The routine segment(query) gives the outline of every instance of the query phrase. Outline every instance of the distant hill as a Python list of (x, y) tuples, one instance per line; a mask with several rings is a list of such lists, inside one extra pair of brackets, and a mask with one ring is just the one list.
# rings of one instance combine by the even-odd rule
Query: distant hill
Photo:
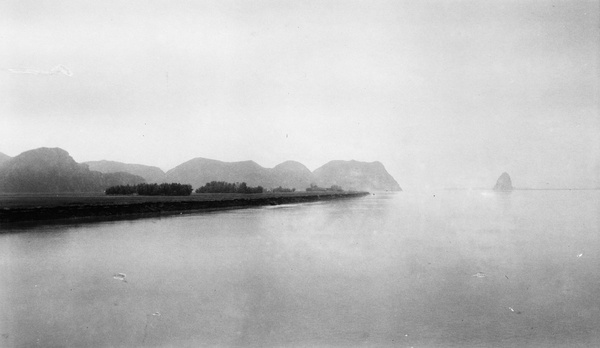
[(493, 189), (496, 191), (511, 191), (515, 188), (513, 188), (511, 179), (508, 173), (505, 172), (504, 171), (498, 179)]
[(332, 161), (311, 173), (309, 169), (299, 162), (291, 161), (284, 162), (271, 169), (265, 168), (252, 161), (234, 162), (224, 162), (202, 158), (195, 158), (170, 170), (165, 174), (168, 182), (190, 183), (196, 188), (202, 186), (211, 181), (245, 182), (250, 186), (262, 186), (266, 188), (274, 188), (279, 186), (304, 190), (312, 183), (316, 183), (322, 187), (329, 187), (333, 185), (338, 185), (347, 190), (378, 190), (401, 191), (401, 188), (380, 162), (374, 162), (370, 163), (354, 161)]
[(165, 182), (165, 174), (161, 169), (157, 167), (138, 164), (131, 164), (113, 161), (102, 160), (100, 161), (96, 161), (82, 162), (87, 165), (88, 165), (90, 170), (97, 171), (104, 173), (110, 173), (123, 172), (143, 177), (147, 183), (161, 183)]
[(308, 168), (301, 163), (294, 161), (286, 161), (274, 167), (271, 171), (272, 183), (269, 187), (276, 187), (281, 186), (285, 188), (295, 188), (301, 190), (303, 190), (310, 186), (310, 184), (315, 182), (314, 176)]
[(27, 151), (4, 162), (0, 169), (0, 192), (21, 193), (48, 192), (54, 193), (63, 192), (100, 192), (110, 186), (142, 183), (146, 181), (141, 177), (126, 173), (117, 173), (105, 174), (95, 171), (90, 171), (87, 165), (77, 163), (66, 151), (59, 148), (40, 148), (33, 150)]
[(318, 186), (325, 187), (329, 187), (332, 185), (338, 185), (347, 190), (387, 191), (401, 191), (402, 189), (396, 181), (386, 170), (382, 163), (378, 162), (367, 162), (334, 160), (327, 163), (313, 172)]
[(2, 166), (2, 164), (11, 158), (11, 157), (5, 154), (0, 152), (0, 166)]
[(321, 187), (340, 186), (346, 190), (376, 190), (401, 191), (401, 188), (380, 162), (332, 161), (312, 172), (301, 163), (294, 161), (286, 161), (272, 168), (265, 168), (252, 161), (226, 162), (203, 158), (194, 158), (164, 173), (159, 167), (110, 161), (94, 161), (78, 164), (66, 151), (59, 148), (40, 148), (25, 152), (13, 158), (0, 153), (0, 192), (100, 192), (111, 186), (143, 183), (162, 182), (190, 184), (196, 189), (211, 181), (244, 182), (249, 186), (261, 186), (267, 189), (280, 187), (287, 188), (295, 188), (302, 191), (314, 183)]
[(244, 182), (250, 186), (262, 186), (266, 188), (274, 188), (280, 186), (287, 188), (295, 188), (299, 190), (303, 190), (310, 185), (313, 179), (312, 173), (303, 164), (293, 161), (289, 161), (282, 163), (271, 169), (262, 167), (253, 161), (227, 162), (202, 158), (195, 158), (176, 167), (170, 170), (166, 174), (167, 182), (180, 182), (191, 183), (195, 188), (200, 187), (211, 181)]
[(268, 178), (267, 169), (262, 167), (253, 161), (231, 162), (224, 162), (216, 160), (201, 158), (195, 158), (180, 165), (166, 172), (166, 181), (173, 182), (188, 183), (197, 188), (211, 181), (224, 181), (233, 183), (238, 182), (245, 182), (250, 186), (264, 185)]

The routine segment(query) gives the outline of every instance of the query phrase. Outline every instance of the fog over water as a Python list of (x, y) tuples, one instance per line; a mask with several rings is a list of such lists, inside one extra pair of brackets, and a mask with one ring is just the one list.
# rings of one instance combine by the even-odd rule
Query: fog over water
[(486, 191), (443, 191), (426, 193), (375, 194), (364, 198), (286, 206), (266, 207), (137, 220), (72, 224), (2, 226), (0, 237), (0, 304), (1, 346), (123, 346), (327, 346), (501, 347), (594, 346), (600, 345), (600, 273), (600, 218), (600, 197), (598, 191), (516, 191), (508, 195)]
[(81, 1), (77, 0), (47, 1), (9, 0), (0, 4), (0, 52), (0, 98), (0, 151), (12, 156), (37, 147), (62, 147), (78, 161), (110, 160), (159, 166), (165, 171), (196, 157), (230, 161), (253, 160), (268, 169), (287, 160), (297, 160), (313, 170), (333, 159), (382, 162), (403, 188), (489, 187), (500, 173), (507, 170), (518, 187), (553, 188), (600, 188), (600, 14), (598, 1), (368, 1), (177, 1)]

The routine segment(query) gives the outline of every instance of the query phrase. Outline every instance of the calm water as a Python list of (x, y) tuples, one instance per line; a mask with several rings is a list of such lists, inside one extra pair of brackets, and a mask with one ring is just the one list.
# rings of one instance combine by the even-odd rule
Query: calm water
[[(428, 193), (379, 194), (360, 199), (124, 221), (11, 228), (1, 225), (0, 244), (0, 346), (32, 347), (147, 346), (186, 347), (211, 346), (310, 346), (495, 347), (600, 346), (600, 191), (518, 191), (511, 194), (495, 194), (490, 191), (443, 191)], [(126, 274), (125, 281), (112, 277), (118, 273)]]

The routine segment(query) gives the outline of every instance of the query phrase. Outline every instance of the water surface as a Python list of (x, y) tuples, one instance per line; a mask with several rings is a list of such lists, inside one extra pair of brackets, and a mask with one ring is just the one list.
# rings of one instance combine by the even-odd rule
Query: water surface
[(0, 346), (32, 347), (133, 346), (195, 347), (202, 346), (352, 346), (458, 347), (499, 346), (503, 347), (600, 346), (600, 191), (516, 191), (511, 194), (499, 194), (489, 191), (443, 191), (425, 193), (378, 194), (364, 198), (275, 207), (265, 207), (128, 221), (39, 225), (25, 227), (2, 225), (0, 237)]

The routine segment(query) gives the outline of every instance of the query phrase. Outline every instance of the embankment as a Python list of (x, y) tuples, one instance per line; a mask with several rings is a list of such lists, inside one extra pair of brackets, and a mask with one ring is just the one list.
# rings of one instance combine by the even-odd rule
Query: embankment
[(272, 205), (291, 204), (360, 197), (370, 194), (367, 192), (317, 192), (313, 193), (232, 195), (228, 194), (203, 194), (181, 197), (161, 197), (125, 196), (53, 197), (49, 196), (33, 197), (11, 197), (0, 200), (0, 223), (81, 218), (114, 218), (141, 215), (167, 215), (184, 212), (204, 211)]

